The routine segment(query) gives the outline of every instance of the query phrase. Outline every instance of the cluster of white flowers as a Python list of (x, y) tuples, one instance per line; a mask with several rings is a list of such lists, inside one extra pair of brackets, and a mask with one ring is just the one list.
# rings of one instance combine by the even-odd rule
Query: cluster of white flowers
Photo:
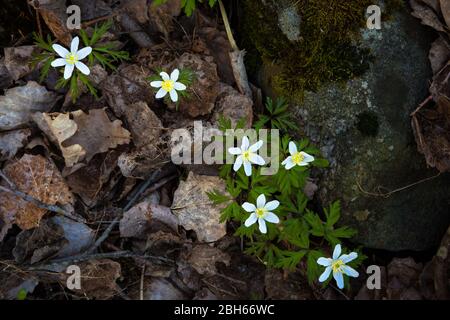
[[(262, 194), (257, 198), (256, 205), (246, 202), (242, 206), (245, 211), (251, 213), (247, 220), (245, 222), (245, 226), (248, 227), (258, 222), (260, 232), (264, 234), (267, 233), (267, 229), (266, 222), (274, 223), (276, 224), (280, 222), (279, 218), (272, 212), (279, 207), (280, 203), (276, 200), (266, 203), (266, 198), (264, 194)], [(258, 150), (263, 146), (263, 141), (261, 140), (251, 146), (248, 136), (244, 136), (242, 139), (241, 147), (237, 147), (229, 148), (228, 151), (231, 155), (237, 156), (234, 163), (233, 170), (237, 172), (243, 165), (246, 176), (252, 176), (252, 165), (257, 165), (262, 166), (266, 164), (264, 158), (257, 154)], [(291, 155), (281, 163), (285, 166), (286, 170), (290, 170), (295, 166), (305, 166), (314, 161), (314, 157), (304, 152), (298, 152), (294, 142), (289, 142), (289, 151)]]

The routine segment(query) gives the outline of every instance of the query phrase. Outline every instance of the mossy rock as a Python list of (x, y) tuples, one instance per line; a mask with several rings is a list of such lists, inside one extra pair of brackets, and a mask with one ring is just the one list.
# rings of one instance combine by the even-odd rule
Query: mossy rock
[[(410, 114), (428, 95), (428, 82), (432, 75), (428, 60), (428, 53), (433, 36), (411, 16), (407, 7), (389, 11), (389, 19), (385, 19), (381, 30), (360, 29), (366, 7), (365, 1), (350, 1), (355, 7), (350, 12), (360, 12), (359, 3), (364, 9), (359, 16), (351, 14), (340, 21), (353, 21), (352, 25), (346, 24), (348, 31), (333, 43), (332, 51), (326, 44), (318, 47), (313, 59), (321, 68), (308, 70), (308, 65), (299, 65), (289, 51), (297, 50), (302, 52), (300, 41), (289, 41), (286, 36), (281, 36), (277, 21), (273, 21), (280, 9), (269, 1), (264, 1), (267, 12), (257, 12), (261, 21), (266, 19), (276, 24), (278, 29), (267, 42), (269, 53), (273, 44), (279, 45), (277, 57), (262, 53), (261, 84), (266, 92), (272, 95), (282, 95), (290, 99), (302, 130), (292, 134), (307, 135), (320, 146), (324, 155), (332, 163), (321, 179), (319, 198), (324, 205), (335, 200), (341, 200), (343, 205), (343, 223), (357, 228), (360, 233), (353, 239), (367, 247), (394, 251), (407, 250), (426, 250), (438, 244), (450, 222), (450, 179), (448, 174), (433, 178), (438, 172), (427, 168), (424, 158), (418, 152), (411, 129)], [(280, 75), (290, 74), (299, 85), (290, 89), (280, 82)], [(300, 35), (308, 39), (307, 20), (301, 13), (301, 8), (297, 7), (300, 19)], [(304, 5), (315, 3), (336, 3), (331, 1), (298, 1)], [(312, 53), (306, 49), (298, 57), (301, 61)], [(281, 60), (283, 56), (289, 57), (291, 70), (286, 74), (288, 62)], [(324, 17), (311, 16), (311, 26)], [(392, 8), (394, 1), (387, 1)], [(388, 7), (384, 6), (384, 15)], [(342, 52), (333, 56), (342, 48)]]

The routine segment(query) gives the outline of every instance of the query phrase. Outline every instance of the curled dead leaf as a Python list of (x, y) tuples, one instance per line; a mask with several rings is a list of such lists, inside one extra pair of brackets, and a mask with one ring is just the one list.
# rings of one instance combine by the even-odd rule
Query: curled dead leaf
[(130, 143), (130, 132), (122, 127), (122, 122), (119, 120), (110, 121), (104, 109), (96, 109), (87, 114), (80, 110), (69, 113), (56, 113), (50, 114), (42, 113), (38, 113), (33, 116), (34, 121), (38, 124), (39, 128), (47, 135), (52, 142), (58, 145), (65, 159), (66, 165), (70, 167), (83, 160), (89, 162), (95, 154), (107, 152), (109, 149), (113, 149), (120, 145)]

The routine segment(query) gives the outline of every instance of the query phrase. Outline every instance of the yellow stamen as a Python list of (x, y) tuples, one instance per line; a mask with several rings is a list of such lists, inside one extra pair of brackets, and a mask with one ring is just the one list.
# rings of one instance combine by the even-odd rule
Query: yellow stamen
[(341, 273), (343, 272), (341, 267), (345, 265), (343, 261), (341, 260), (337, 260), (332, 263), (332, 268), (333, 272), (337, 272)]
[(297, 165), (301, 164), (303, 161), (305, 157), (302, 153), (298, 152), (293, 155), (292, 156), (292, 162)]
[(74, 53), (69, 53), (66, 57), (66, 61), (67, 63), (72, 65), (76, 63), (78, 60), (78, 59), (77, 55), (73, 54)]
[(244, 151), (242, 154), (243, 159), (246, 161), (250, 161), (251, 153), (250, 151)]
[(263, 218), (265, 216), (266, 212), (267, 211), (263, 208), (257, 208), (255, 213), (257, 213), (255, 214), (259, 217), (257, 218)]
[(174, 89), (174, 81), (170, 80), (166, 80), (162, 82), (162, 87), (166, 92), (170, 92), (171, 91)]

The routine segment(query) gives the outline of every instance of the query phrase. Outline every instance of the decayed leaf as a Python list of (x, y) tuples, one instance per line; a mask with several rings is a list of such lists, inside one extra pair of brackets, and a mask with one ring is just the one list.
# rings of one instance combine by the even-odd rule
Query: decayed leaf
[(112, 150), (112, 151), (102, 154), (97, 155), (86, 165), (80, 168), (72, 167), (75, 171), (74, 173), (70, 172), (67, 176), (64, 170), (63, 173), (72, 192), (80, 196), (84, 203), (89, 207), (95, 206), (98, 200), (102, 199), (105, 195), (104, 185), (109, 181), (115, 168), (117, 167), (117, 162), (120, 152), (116, 150)]
[(26, 125), (31, 119), (32, 114), (35, 112), (45, 112), (51, 110), (57, 101), (57, 94), (47, 91), (46, 88), (33, 81), (29, 81), (25, 86), (17, 87), (7, 90), (4, 96), (0, 96), (0, 131), (14, 129)]
[(181, 181), (179, 186), (175, 193), (172, 207), (172, 211), (179, 217), (180, 223), (186, 230), (195, 230), (199, 241), (210, 242), (216, 241), (226, 235), (226, 228), (225, 224), (219, 222), (223, 206), (215, 206), (209, 199), (207, 193), (216, 190), (226, 195), (226, 193), (224, 181), (218, 177), (197, 175), (190, 171), (186, 181)]
[(178, 220), (176, 216), (172, 214), (170, 208), (150, 203), (150, 201), (145, 201), (138, 204), (126, 212), (125, 212), (121, 221), (120, 222), (120, 231), (121, 237), (134, 237), (138, 238), (145, 237), (147, 232), (154, 232), (159, 230), (163, 227), (168, 228), (177, 233), (178, 225)]
[[(30, 155), (26, 154), (19, 160), (7, 163), (3, 170), (5, 175), (16, 185), (19, 190), (46, 204), (53, 205), (57, 204), (68, 205), (73, 203), (73, 197), (56, 166), (49, 160), (39, 155)], [(0, 192), (0, 217), (6, 224), (6, 228), (8, 228), (15, 223), (23, 230), (27, 230), (38, 226), (41, 219), (45, 214), (47, 210), (39, 208), (32, 204), (21, 199), (14, 195), (4, 192)], [(6, 231), (5, 227), (0, 234), (0, 239), (2, 239)], [(1, 183), (6, 186), (6, 182)]]
[(66, 1), (62, 0), (29, 0), (30, 5), (37, 9), (42, 16), (45, 22), (49, 28), (58, 40), (67, 46), (69, 46), (72, 38), (69, 30), (66, 25), (67, 20), (66, 5)]
[(434, 41), (430, 50), (429, 54), (429, 58), (433, 72), (433, 74), (437, 74), (450, 60), (450, 46), (443, 37), (439, 37), (436, 41)]
[(5, 57), (5, 65), (13, 79), (18, 80), (32, 71), (31, 65), (28, 63), (24, 63), (24, 61), (30, 61), (33, 54), (37, 48), (37, 46), (26, 46), (6, 48), (4, 49)]
[(213, 275), (217, 274), (216, 262), (221, 262), (228, 266), (230, 265), (231, 258), (228, 254), (223, 252), (219, 249), (208, 245), (196, 245), (192, 250), (189, 257), (188, 261), (191, 266), (199, 273), (203, 275)]
[(423, 3), (418, 0), (410, 0), (410, 3), (413, 10), (412, 15), (417, 18), (421, 19), (422, 24), (429, 26), (440, 32), (446, 32), (444, 26), (437, 15), (432, 8)]
[(121, 120), (110, 121), (104, 109), (96, 109), (87, 114), (80, 110), (65, 114), (57, 113), (50, 114), (42, 113), (35, 114), (33, 118), (40, 128), (54, 143), (58, 145), (65, 159), (66, 165), (70, 167), (83, 160), (89, 162), (95, 154), (106, 152), (110, 149), (116, 148), (119, 145), (130, 143), (130, 132), (123, 128)]
[[(79, 266), (81, 270), (81, 289), (74, 289), (73, 291), (88, 297), (100, 300), (104, 300), (112, 298), (118, 292), (119, 288), (116, 281), (121, 275), (121, 265), (117, 262), (107, 259), (101, 260), (94, 260), (80, 263)], [(68, 275), (63, 272), (61, 282), (65, 287)]]
[(7, 131), (9, 132), (0, 133), (0, 161), (8, 160), (15, 156), (18, 150), (24, 146), (27, 141), (27, 139), (31, 134), (31, 129), (21, 129), (23, 130)]
[(440, 6), (442, 14), (445, 20), (448, 27), (450, 27), (450, 2), (447, 0), (440, 0)]
[(417, 112), (414, 113), (412, 119), (412, 124), (419, 152), (424, 154), (428, 165), (436, 168), (442, 172), (450, 171), (450, 100), (444, 96), (438, 97), (437, 107), (433, 108), (426, 106)]
[[(186, 90), (191, 96), (187, 99), (181, 99), (179, 105), (179, 110), (184, 113), (192, 117), (196, 117), (209, 114), (213, 110), (216, 99), (219, 92), (219, 78), (217, 72), (217, 67), (212, 57), (203, 57), (185, 52), (178, 60), (175, 66), (181, 70), (184, 69), (190, 69), (194, 74), (194, 83)], [(175, 104), (171, 102), (170, 107), (175, 110)]]

